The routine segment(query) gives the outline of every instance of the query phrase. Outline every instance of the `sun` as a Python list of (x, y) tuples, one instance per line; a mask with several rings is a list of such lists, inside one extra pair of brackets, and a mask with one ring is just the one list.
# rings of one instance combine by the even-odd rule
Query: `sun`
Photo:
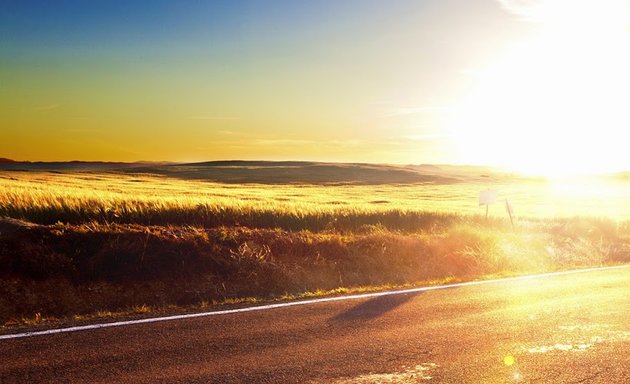
[(473, 72), (475, 86), (455, 107), (448, 124), (456, 143), (460, 162), (494, 165), (520, 172), (555, 177), (560, 177), (621, 170), (630, 164), (626, 149), (630, 126), (630, 35), (629, 31), (630, 7), (626, 1), (536, 1), (532, 6), (520, 8), (520, 16), (528, 21), (539, 23), (537, 33), (525, 40), (512, 43), (492, 65)]

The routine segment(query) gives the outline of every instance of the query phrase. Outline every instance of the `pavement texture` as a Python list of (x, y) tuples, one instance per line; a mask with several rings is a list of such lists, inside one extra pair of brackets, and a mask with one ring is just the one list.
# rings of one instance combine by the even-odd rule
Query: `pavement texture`
[(630, 383), (630, 268), (626, 268), (422, 292), (297, 306), (260, 311), (6, 340), (0, 340), (0, 384), (17, 383), (338, 383)]

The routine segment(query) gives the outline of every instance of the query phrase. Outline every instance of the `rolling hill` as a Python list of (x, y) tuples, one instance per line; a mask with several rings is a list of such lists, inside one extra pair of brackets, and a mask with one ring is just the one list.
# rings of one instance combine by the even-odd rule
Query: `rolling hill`
[(447, 184), (465, 181), (483, 180), (503, 178), (507, 176), (489, 168), (443, 165), (397, 165), (354, 163), (341, 163), (294, 161), (249, 161), (237, 160), (190, 163), (154, 163), (142, 162), (134, 163), (112, 162), (84, 162), (80, 161), (62, 162), (18, 162), (3, 158), (0, 162), (0, 170), (29, 171), (102, 171), (160, 175), (184, 179), (203, 180), (226, 183), (289, 184), (327, 184), (336, 185), (341, 184), (364, 185), (387, 184), (414, 184), (418, 183), (439, 184)]

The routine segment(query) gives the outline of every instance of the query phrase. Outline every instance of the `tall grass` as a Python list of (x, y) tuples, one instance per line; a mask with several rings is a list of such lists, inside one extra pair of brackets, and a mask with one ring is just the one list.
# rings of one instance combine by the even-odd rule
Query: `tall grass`
[(60, 316), (101, 311), (114, 311), (145, 305), (156, 307), (228, 300), (245, 297), (271, 298), (343, 287), (413, 284), (420, 281), (449, 278), (469, 279), (489, 274), (538, 272), (573, 267), (630, 261), (630, 237), (617, 227), (611, 228), (571, 221), (557, 222), (549, 228), (546, 223), (533, 223), (530, 228), (513, 231), (507, 226), (489, 227), (473, 223), (462, 223), (432, 232), (405, 233), (393, 231), (381, 226), (366, 227), (355, 233), (297, 231), (236, 227), (154, 226), (93, 223), (38, 225), (11, 219), (1, 219), (0, 227), (0, 322), (36, 314)]
[[(48, 224), (58, 222), (78, 223), (89, 221), (146, 224), (192, 224), (205, 226), (240, 225), (255, 227), (320, 230), (328, 228), (356, 229), (364, 225), (383, 225), (389, 228), (414, 231), (434, 225), (448, 225), (464, 216), (468, 217), (483, 214), (476, 201), (479, 191), (489, 186), (477, 183), (397, 185), (355, 186), (223, 184), (146, 175), (131, 175), (119, 173), (0, 172), (0, 215)], [(593, 199), (589, 193), (557, 196), (557, 188), (547, 183), (515, 180), (513, 184), (492, 186), (500, 191), (502, 197), (509, 198), (519, 217), (551, 218), (581, 215), (596, 216), (620, 220), (630, 218), (630, 212), (621, 208), (630, 205), (630, 195), (624, 193), (630, 185), (600, 186), (605, 198)], [(490, 208), (491, 217), (506, 219), (504, 208), (500, 204)]]
[[(27, 316), (57, 316), (104, 311), (232, 300), (251, 296), (267, 298), (348, 287), (414, 283), (425, 280), (451, 278), (467, 279), (495, 273), (523, 273), (630, 261), (630, 225), (623, 214), (606, 217), (607, 208), (575, 209), (571, 218), (551, 214), (534, 216), (537, 199), (511, 199), (515, 206), (530, 217), (519, 216), (514, 229), (500, 207), (493, 207), (487, 221), (477, 205), (477, 192), (487, 186), (478, 184), (345, 186), (299, 185), (230, 185), (143, 175), (104, 173), (5, 172), (0, 174), (0, 219), (0, 322)], [(504, 187), (510, 196), (524, 196), (528, 190), (535, 195), (543, 186), (529, 183)]]
[[(222, 225), (239, 225), (251, 227), (318, 230), (331, 229), (357, 229), (364, 225), (383, 225), (389, 228), (405, 230), (415, 230), (433, 225), (443, 225), (459, 219), (447, 205), (439, 209), (432, 202), (414, 198), (412, 190), (420, 191), (419, 186), (380, 186), (376, 187), (356, 186), (340, 186), (334, 187), (310, 186), (228, 185), (152, 177), (115, 174), (73, 174), (43, 173), (35, 174), (14, 172), (9, 177), (0, 178), (0, 215), (45, 224), (52, 224), (57, 222), (76, 223), (95, 221), (103, 223), (116, 223), (194, 225), (214, 227)], [(382, 195), (379, 200), (376, 191)]]

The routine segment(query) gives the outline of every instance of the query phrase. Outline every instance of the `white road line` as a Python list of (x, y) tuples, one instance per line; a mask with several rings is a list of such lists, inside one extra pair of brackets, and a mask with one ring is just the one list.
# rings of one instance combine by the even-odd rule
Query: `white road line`
[(258, 311), (295, 306), (337, 301), (352, 300), (393, 295), (423, 292), (444, 289), (477, 285), (481, 285), (543, 278), (547, 277), (608, 270), (630, 268), (630, 264), (616, 266), (600, 267), (554, 272), (539, 274), (487, 280), (483, 280), (449, 284), (380, 292), (306, 300), (265, 305), (218, 311), (206, 312), (150, 318), (88, 325), (29, 332), (13, 334), (0, 335), (0, 340), (23, 338), (28, 337), (106, 328), (184, 319)]

